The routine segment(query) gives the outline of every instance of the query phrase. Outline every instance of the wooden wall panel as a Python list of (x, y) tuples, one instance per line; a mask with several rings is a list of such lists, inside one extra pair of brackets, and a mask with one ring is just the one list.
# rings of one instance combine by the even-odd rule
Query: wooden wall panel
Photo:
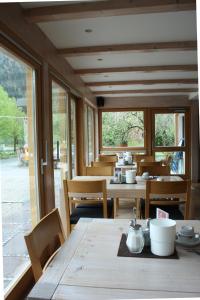
[(143, 108), (152, 107), (177, 107), (190, 106), (192, 102), (188, 100), (188, 96), (153, 96), (123, 97), (105, 97), (105, 103), (104, 107), (105, 109), (110, 108), (120, 108), (135, 107), (139, 108), (139, 107)]

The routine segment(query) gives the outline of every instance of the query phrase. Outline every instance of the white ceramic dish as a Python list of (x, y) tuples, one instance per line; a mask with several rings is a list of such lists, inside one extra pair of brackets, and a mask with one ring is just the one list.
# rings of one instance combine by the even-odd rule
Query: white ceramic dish
[(176, 241), (175, 239), (176, 244), (186, 246), (195, 246), (200, 245), (200, 234), (197, 233), (193, 236), (195, 237), (189, 238), (187, 238), (182, 236), (178, 234), (177, 233)]

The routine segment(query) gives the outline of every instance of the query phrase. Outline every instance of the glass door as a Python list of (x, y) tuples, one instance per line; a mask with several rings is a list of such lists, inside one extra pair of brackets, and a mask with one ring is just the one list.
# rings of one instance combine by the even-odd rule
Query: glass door
[(61, 204), (60, 201), (61, 198), (60, 195), (62, 187), (62, 183), (63, 179), (69, 177), (69, 170), (68, 147), (68, 95), (65, 89), (57, 83), (53, 81), (52, 84), (52, 111), (53, 133), (53, 153), (54, 175), (54, 180), (55, 202), (55, 206), (59, 208)]
[(36, 90), (35, 69), (27, 63), (4, 48), (0, 48), (0, 63), (1, 67), (0, 72), (0, 183), (1, 187), (0, 191), (2, 211), (3, 253), (3, 266), (4, 286), (5, 292), (12, 286), (30, 264), (26, 246), (24, 240), (24, 235), (32, 229), (39, 219), (39, 206), (37, 152), (36, 125)]
[(76, 103), (75, 99), (71, 98), (71, 133), (71, 155), (72, 173), (72, 179), (75, 175), (76, 177), (77, 163), (76, 146), (76, 137), (77, 139), (76, 132)]

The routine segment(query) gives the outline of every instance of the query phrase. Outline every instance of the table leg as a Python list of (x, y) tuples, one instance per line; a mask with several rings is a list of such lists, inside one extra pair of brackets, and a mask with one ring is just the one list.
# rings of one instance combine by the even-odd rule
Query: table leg
[(136, 208), (136, 218), (139, 219), (141, 218), (140, 205), (140, 198), (135, 198)]

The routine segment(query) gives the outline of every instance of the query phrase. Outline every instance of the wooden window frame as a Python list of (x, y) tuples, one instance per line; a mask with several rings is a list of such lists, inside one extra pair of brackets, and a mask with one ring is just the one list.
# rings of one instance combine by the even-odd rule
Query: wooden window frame
[[(42, 133), (42, 95), (42, 71), (43, 67), (42, 62), (38, 56), (14, 34), (8, 28), (4, 28), (4, 33), (1, 38), (1, 46), (13, 55), (20, 59), (27, 65), (34, 69), (35, 73), (35, 99), (36, 97), (35, 106), (35, 120), (37, 136), (36, 135), (37, 143), (37, 147), (36, 151), (37, 155), (37, 164), (38, 168), (36, 171), (37, 180), (38, 188), (38, 201), (39, 213), (38, 218), (40, 218), (44, 215), (45, 211), (45, 205), (42, 201), (44, 198), (44, 191), (43, 178), (40, 171), (40, 158), (41, 160), (43, 150), (42, 145), (43, 136)], [(5, 300), (10, 300), (18, 298), (24, 298), (26, 294), (32, 287), (34, 283), (34, 280), (32, 272), (31, 263), (20, 275), (13, 284), (8, 290), (4, 291)]]
[[(54, 177), (53, 154), (53, 122), (52, 113), (53, 115), (52, 106), (53, 102), (52, 95), (53, 82), (56, 84), (66, 92), (67, 100), (67, 107), (66, 105), (67, 111), (66, 110), (67, 118), (67, 142), (68, 146), (67, 157), (68, 158), (67, 163), (68, 161), (69, 175), (70, 175), (68, 179), (70, 179), (71, 173), (71, 155), (69, 150), (70, 146), (69, 147), (70, 139), (70, 131), (69, 108), (69, 89), (66, 84), (51, 72), (50, 77), (50, 88), (51, 92), (50, 96), (51, 114), (50, 118), (51, 120), (51, 143), (50, 147), (51, 155), (51, 159), (52, 163), (51, 165), (53, 177), (53, 187), (55, 183), (54, 181)], [(55, 195), (55, 191), (53, 188), (54, 191), (53, 191)]]
[[(72, 179), (72, 153), (71, 140), (72, 136), (71, 127), (71, 104), (72, 98), (75, 102), (75, 113), (76, 133), (76, 153), (75, 151), (76, 159), (76, 170), (75, 168), (76, 173), (78, 172), (77, 161), (78, 156), (77, 143), (77, 138), (78, 134), (77, 129), (77, 97), (71, 93), (69, 88), (67, 84), (57, 75), (53, 72), (51, 70), (50, 77), (50, 90), (52, 91), (52, 83), (53, 81), (62, 88), (66, 91), (67, 97), (67, 120), (68, 130), (67, 134), (68, 152), (67, 154), (68, 156), (69, 174), (68, 179)], [(51, 134), (52, 138), (51, 145), (51, 158), (53, 154), (53, 152), (52, 154), (53, 148), (53, 128), (51, 128)], [(51, 113), (51, 117), (50, 115), (51, 121), (51, 126), (52, 124), (52, 110)], [(51, 109), (52, 107), (52, 93), (51, 94)], [(53, 171), (53, 165), (52, 167), (52, 173)]]
[[(123, 108), (105, 109), (99, 109), (98, 111), (99, 137), (99, 147), (100, 151), (124, 151), (128, 150), (133, 151), (138, 151), (148, 153), (148, 149), (147, 132), (147, 126), (148, 122), (147, 117), (147, 109), (143, 108), (136, 108), (132, 107), (130, 108)], [(142, 111), (144, 114), (144, 147), (120, 147), (103, 147), (102, 142), (102, 113), (105, 112), (127, 112), (131, 111)]]
[[(191, 165), (190, 158), (191, 152), (190, 148), (191, 142), (190, 132), (191, 124), (191, 111), (190, 107), (181, 107), (177, 108), (152, 108), (151, 110), (152, 130), (152, 153), (154, 156), (156, 152), (178, 152), (180, 151), (185, 153), (185, 174), (174, 174), (174, 176), (178, 175), (184, 178), (190, 178), (191, 176)], [(185, 145), (183, 146), (175, 146), (171, 147), (163, 146), (156, 147), (155, 144), (155, 115), (158, 114), (177, 113), (184, 112), (185, 114)]]

